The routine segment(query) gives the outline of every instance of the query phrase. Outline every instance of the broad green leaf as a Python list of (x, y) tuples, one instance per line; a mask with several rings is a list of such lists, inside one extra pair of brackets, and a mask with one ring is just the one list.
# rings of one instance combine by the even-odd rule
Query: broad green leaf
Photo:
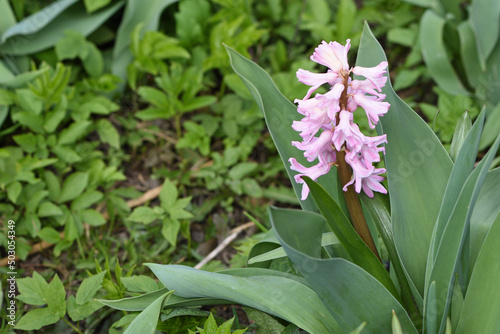
[(133, 334), (138, 333), (151, 334), (155, 333), (158, 320), (164, 301), (164, 300), (169, 298), (173, 291), (169, 291), (157, 299), (152, 303), (137, 316), (127, 328), (124, 332), (124, 334)]
[[(300, 198), (302, 185), (298, 184), (294, 181), (295, 172), (290, 169), (289, 158), (295, 157), (299, 163), (307, 166), (308, 164), (301, 151), (291, 145), (291, 141), (300, 141), (300, 137), (298, 133), (291, 128), (293, 121), (298, 121), (302, 116), (296, 111), (296, 107), (282, 95), (273, 82), (271, 78), (264, 70), (229, 47), (226, 47), (228, 53), (234, 70), (242, 79), (263, 113), (265, 117), (267, 126), (283, 162), (298, 198)], [(318, 179), (318, 181), (324, 188), (329, 190), (331, 195), (338, 204), (339, 202), (339, 196), (337, 192), (337, 182), (336, 169), (331, 169), (329, 174)], [(317, 211), (313, 198), (309, 197), (305, 200), (300, 202), (303, 209), (311, 211)], [(340, 201), (345, 200), (340, 196)]]
[(48, 284), (42, 276), (36, 272), (33, 272), (33, 277), (30, 277), (17, 279), (16, 283), (19, 293), (19, 294), (16, 298), (27, 304), (36, 305), (42, 305), (46, 304), (45, 296), (45, 292), (48, 287)]
[[(345, 216), (340, 208), (324, 189), (320, 185), (308, 178), (304, 178), (310, 190), (310, 192), (327, 223), (340, 241), (352, 259), (355, 264), (362, 268), (379, 281), (398, 301), (400, 298), (399, 294), (386, 270), (380, 261), (368, 247), (358, 234), (350, 222)], [(302, 216), (302, 212), (296, 212), (298, 218)], [(306, 220), (306, 217), (300, 219)]]
[(479, 58), (478, 50), (476, 44), (476, 38), (474, 34), (470, 20), (463, 22), (457, 26), (457, 30), (460, 40), (460, 50), (462, 63), (464, 67), (466, 76), (470, 84), (474, 87), (478, 87), (480, 84), (480, 76), (483, 72)]
[[(453, 209), (459, 197), (461, 191), (474, 166), (476, 160), (481, 133), (484, 122), (485, 111), (484, 107), (482, 112), (477, 119), (474, 125), (469, 132), (464, 141), (462, 147), (458, 153), (457, 157), (449, 178), (443, 198), (440, 211), (436, 222), (435, 229), (431, 242), (431, 247), (429, 250), (429, 256), (427, 264), (427, 271), (431, 270), (437, 255), (438, 247), (442, 240), (442, 235)], [(425, 275), (429, 275), (428, 271)], [(427, 284), (431, 283), (428, 280)]]
[(59, 232), (57, 232), (54, 228), (50, 227), (45, 227), (40, 230), (40, 231), (38, 235), (43, 240), (54, 244), (62, 240)]
[(68, 176), (65, 180), (62, 187), (60, 196), (58, 200), (59, 203), (63, 203), (71, 200), (79, 196), (83, 192), (87, 185), (88, 181), (89, 174), (86, 172), (75, 172)]
[(98, 121), (97, 126), (97, 130), (100, 138), (103, 143), (107, 143), (112, 147), (118, 149), (120, 148), (120, 137), (118, 132), (111, 122), (105, 119), (102, 119)]
[(100, 226), (105, 224), (106, 222), (105, 218), (102, 215), (102, 214), (97, 211), (93, 209), (86, 209), (81, 212), (80, 218), (81, 216), (82, 223), (86, 223), (92, 226)]
[(456, 160), (457, 156), (460, 149), (464, 143), (466, 137), (472, 127), (472, 123), (468, 111), (465, 111), (463, 115), (457, 123), (453, 136), (450, 148), (450, 156), (454, 162)]
[(22, 191), (22, 184), (19, 182), (15, 181), (7, 185), (6, 189), (7, 191), (7, 195), (10, 201), (15, 204), (17, 203), (17, 200)]
[[(448, 154), (434, 133), (418, 115), (394, 93), (389, 78), (382, 92), (387, 95), (385, 100), (391, 104), (390, 111), (380, 119), (377, 128), (378, 134), (387, 133), (388, 143), (385, 147), (385, 165), (387, 170), (388, 188), (391, 200), (391, 217), (395, 242), (398, 253), (405, 269), (422, 296), (424, 288), (424, 277), (428, 250), (435, 222), (438, 215), (442, 198), (452, 167), (452, 162)], [(365, 22), (365, 29), (361, 39), (356, 65), (368, 67), (375, 66), (386, 60), (385, 53)]]
[(32, 310), (27, 313), (16, 323), (15, 328), (19, 330), (38, 330), (45, 326), (49, 325), (54, 324), (60, 320), (60, 316), (54, 313), (47, 307), (45, 308), (41, 308)]
[(477, 259), (467, 290), (460, 319), (455, 333), (459, 334), (474, 333), (495, 333), (500, 327), (500, 295), (500, 289), (498, 283), (498, 277), (500, 277), (500, 267), (498, 264), (498, 254), (500, 254), (500, 215), (492, 226), (485, 240)]
[(15, 25), (16, 21), (16, 19), (13, 11), (10, 5), (8, 0), (0, 0), (0, 11), (2, 14), (2, 19), (0, 22), (0, 36), (4, 34), (7, 30), (11, 26)]
[(112, 73), (121, 78), (126, 82), (127, 74), (126, 68), (133, 61), (133, 57), (129, 48), (131, 41), (132, 30), (139, 24), (144, 23), (143, 31), (154, 31), (158, 29), (160, 17), (164, 9), (179, 0), (150, 0), (147, 6), (140, 0), (127, 0), (123, 17), (119, 26), (113, 51)]
[(72, 320), (76, 322), (84, 319), (90, 316), (90, 315), (104, 306), (104, 304), (94, 300), (88, 302), (82, 305), (78, 305), (74, 296), (72, 295), (67, 298), (67, 311), (69, 316)]
[(46, 217), (62, 215), (63, 214), (62, 210), (58, 206), (51, 202), (44, 202), (39, 206), (38, 211), (38, 216), (41, 217)]
[(487, 113), (487, 120), (484, 129), (480, 144), (480, 150), (483, 150), (492, 144), (496, 138), (496, 137), (500, 131), (500, 102)]
[(430, 74), (437, 84), (447, 92), (454, 95), (469, 95), (468, 91), (464, 88), (459, 78), (454, 70), (450, 61), (447, 55), (444, 39), (444, 33), (445, 19), (441, 17), (432, 10), (427, 10), (423, 16), (420, 25), (420, 43), (422, 50), (423, 57), (428, 68)]
[(369, 333), (388, 333), (391, 329), (390, 317), (392, 310), (396, 312), (404, 329), (409, 333), (418, 333), (403, 307), (383, 285), (361, 268), (350, 262), (340, 258), (326, 259), (321, 259), (321, 235), (325, 222), (318, 218), (314, 218), (313, 214), (305, 211), (271, 208), (270, 213), (271, 222), (281, 243), (290, 259), (321, 299), (321, 301), (335, 318), (342, 329), (342, 332), (355, 330), (362, 322), (366, 322)]
[(174, 206), (176, 201), (177, 201), (178, 196), (178, 192), (176, 187), (174, 183), (168, 179), (166, 179), (161, 189), (159, 196), (161, 203), (161, 204), (167, 211)]
[[(200, 271), (189, 267), (174, 265), (147, 264), (164, 285), (168, 288), (175, 290), (176, 295), (186, 298), (211, 298), (224, 299), (231, 302), (245, 305), (284, 319), (295, 324), (307, 331), (314, 333), (321, 333), (342, 332), (341, 328), (333, 319), (316, 294), (308, 287), (294, 280), (281, 277), (265, 276), (240, 277)], [(302, 303), (296, 303), (298, 299)], [(291, 295), (290, 291), (295, 291)]]
[(383, 195), (376, 193), (374, 198), (368, 198), (365, 194), (361, 195), (363, 207), (371, 217), (386, 247), (390, 260), (391, 269), (396, 275), (400, 290), (400, 294), (405, 308), (414, 322), (415, 323), (422, 320), (421, 314), (423, 309), (423, 300), (420, 294), (414, 284), (408, 276), (404, 268), (398, 255), (394, 240), (389, 209), (388, 199)]
[(82, 194), (71, 202), (71, 209), (75, 211), (85, 209), (96, 203), (97, 203), (103, 198), (103, 194), (101, 192), (94, 190), (87, 190)]
[(484, 71), (486, 68), (486, 61), (498, 41), (499, 35), (499, 30), (500, 2), (489, 0), (484, 1), (478, 0), (473, 0), (470, 9), (470, 20), (472, 28), (474, 31), (481, 65)]
[(39, 11), (26, 18), (17, 24), (10, 27), (2, 36), (0, 43), (2, 44), (9, 38), (13, 36), (20, 35), (29, 35), (35, 33), (46, 26), (69, 7), (79, 0), (59, 0), (49, 5), (42, 10)]
[(81, 122), (77, 122), (73, 123), (68, 127), (61, 131), (58, 140), (59, 145), (72, 144), (78, 139), (83, 136), (88, 128), (92, 122), (90, 121), (83, 121)]
[(107, 271), (103, 271), (99, 273), (83, 280), (77, 291), (76, 296), (76, 305), (82, 305), (90, 301), (101, 287), (104, 276)]
[(500, 183), (500, 168), (496, 168), (496, 169), (489, 171), (487, 175), (472, 214), (470, 224), (470, 269), (472, 272), (477, 257), (485, 238), (493, 223), (500, 213), (500, 207), (498, 204), (498, 200), (500, 197), (500, 187), (498, 186)]
[(147, 276), (143, 275), (133, 275), (135, 276), (121, 278), (121, 281), (125, 287), (128, 291), (137, 292), (143, 292), (147, 293), (158, 290), (158, 284), (151, 278)]
[[(462, 189), (452, 210), (446, 218), (446, 226), (442, 232), (442, 238), (436, 238), (436, 245), (438, 245), (434, 254), (434, 261), (427, 273), (428, 282), (435, 282), (436, 295), (446, 297), (445, 302), (436, 303), (436, 313), (431, 315), (426, 311), (423, 318), (430, 316), (437, 316), (437, 326), (435, 330), (440, 333), (444, 332), (454, 284), (454, 276), (458, 269), (460, 258), (466, 237), (468, 236), (469, 224), (473, 209), (491, 163), (500, 143), (500, 136), (499, 136), (490, 150), (469, 176)], [(429, 255), (429, 262), (432, 257), (432, 248), (430, 248)], [(436, 234), (439, 235), (439, 230), (436, 228)], [(461, 157), (462, 151), (461, 151), (457, 160)], [(427, 309), (432, 311), (432, 308), (427, 307)]]
[(148, 207), (141, 206), (141, 207), (136, 208), (128, 218), (128, 220), (134, 221), (135, 222), (139, 222), (144, 224), (148, 224), (155, 220), (159, 218), (158, 214), (152, 209)]
[[(282, 247), (279, 247), (254, 257), (249, 257), (248, 265), (250, 264), (267, 261), (272, 260), (278, 258), (286, 257), (286, 253)], [(322, 247), (334, 245), (340, 243), (340, 242), (333, 232), (326, 232), (328, 233), (323, 233), (321, 243)]]
[[(11, 28), (16, 29), (15, 34), (8, 31), (2, 38), (5, 39), (0, 47), (0, 51), (5, 54), (12, 55), (26, 55), (41, 51), (56, 45), (57, 41), (64, 37), (64, 31), (70, 29), (79, 32), (86, 37), (100, 26), (111, 16), (123, 6), (124, 1), (119, 1), (115, 4), (93, 14), (89, 15), (86, 12), (83, 3), (75, 0), (62, 1), (68, 3), (75, 3), (56, 16), (47, 18), (43, 10), (34, 14)], [(44, 25), (40, 25), (37, 21), (41, 18)], [(61, 5), (57, 3), (54, 3), (55, 8)]]
[(45, 293), (45, 298), (47, 302), (48, 307), (52, 313), (56, 314), (62, 318), (66, 313), (66, 293), (64, 287), (57, 274), (56, 274), (52, 280), (49, 284)]

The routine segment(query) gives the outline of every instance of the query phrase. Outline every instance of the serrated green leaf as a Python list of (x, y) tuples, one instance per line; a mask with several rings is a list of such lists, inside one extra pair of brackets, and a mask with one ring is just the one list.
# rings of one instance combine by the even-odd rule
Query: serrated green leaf
[(72, 295), (67, 298), (67, 311), (69, 316), (72, 320), (76, 322), (84, 319), (88, 317), (95, 312), (100, 309), (105, 305), (97, 301), (90, 301), (82, 305), (78, 305), (74, 296)]
[(36, 151), (37, 147), (37, 143), (36, 136), (32, 133), (29, 133), (25, 134), (13, 136), (14, 141), (26, 152), (28, 153), (32, 153)]
[(47, 302), (48, 307), (51, 312), (57, 315), (61, 318), (66, 314), (66, 293), (64, 287), (57, 274), (56, 274), (52, 280), (48, 285), (47, 289), (45, 292), (45, 298)]
[(83, 280), (76, 294), (76, 305), (82, 305), (90, 301), (101, 287), (104, 276), (107, 271), (104, 271)]
[(36, 305), (42, 305), (46, 304), (45, 296), (45, 292), (48, 287), (48, 284), (42, 276), (35, 271), (32, 278), (29, 277), (17, 279), (16, 283), (19, 293), (19, 294), (16, 298), (22, 301), (27, 304)]
[(144, 224), (148, 224), (159, 218), (159, 215), (152, 209), (148, 207), (137, 207), (127, 219), (135, 222), (139, 222)]
[(269, 315), (260, 311), (253, 309), (244, 307), (243, 308), (249, 319), (253, 321), (258, 325), (258, 330), (257, 328), (259, 334), (268, 334), (281, 333), (284, 331), (285, 327), (279, 323), (279, 322)]
[(19, 330), (38, 330), (45, 326), (49, 325), (54, 324), (59, 321), (60, 317), (52, 312), (49, 308), (41, 308), (35, 309), (30, 311), (23, 316), (16, 324), (15, 328)]

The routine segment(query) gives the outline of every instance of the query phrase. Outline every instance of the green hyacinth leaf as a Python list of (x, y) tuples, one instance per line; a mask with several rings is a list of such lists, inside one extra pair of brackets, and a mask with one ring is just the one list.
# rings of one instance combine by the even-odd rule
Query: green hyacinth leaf
[[(407, 105), (394, 93), (389, 79), (382, 92), (387, 95), (385, 100), (392, 105), (387, 114), (382, 117), (377, 127), (378, 134), (387, 133), (388, 143), (385, 147), (385, 162), (391, 206), (391, 215), (395, 244), (404, 268), (422, 296), (424, 289), (424, 278), (428, 251), (435, 222), (439, 212), (441, 202), (453, 164), (448, 154), (430, 127)], [(365, 29), (361, 39), (356, 65), (368, 67), (375, 66), (386, 59), (383, 49), (370, 31), (369, 26), (365, 23)]]
[(207, 272), (184, 266), (172, 265), (147, 264), (154, 273), (166, 287), (175, 291), (175, 295), (185, 298), (213, 298), (227, 300), (231, 303), (237, 303), (251, 307), (286, 320), (311, 333), (330, 333), (341, 332), (342, 330), (322, 303), (318, 295), (310, 288), (294, 279), (272, 275), (250, 276), (237, 276)]
[(500, 254), (500, 215), (498, 216), (488, 233), (477, 259), (469, 284), (463, 305), (461, 316), (456, 330), (454, 333), (458, 334), (479, 333), (496, 333), (500, 327), (500, 286), (498, 283), (498, 277), (500, 277), (500, 266), (498, 260), (498, 254)]
[(444, 28), (446, 20), (431, 10), (427, 10), (423, 16), (420, 25), (420, 43), (424, 60), (429, 70), (430, 74), (437, 84), (447, 92), (454, 95), (469, 95), (469, 92), (465, 89), (448, 58), (444, 40)]
[(291, 261), (320, 297), (322, 302), (341, 326), (343, 333), (355, 330), (361, 323), (366, 322), (367, 333), (391, 333), (391, 318), (392, 310), (395, 311), (405, 332), (410, 333), (418, 333), (403, 307), (385, 287), (366, 271), (351, 262), (341, 258), (321, 259), (321, 234), (325, 224), (324, 220), (313, 219), (312, 213), (288, 209), (270, 208), (270, 217), (277, 236)]
[(303, 178), (309, 187), (310, 193), (315, 200), (323, 216), (332, 230), (340, 241), (352, 259), (354, 263), (364, 269), (381, 283), (387, 290), (391, 292), (396, 299), (400, 299), (399, 294), (387, 271), (380, 261), (368, 247), (358, 234), (350, 222), (345, 216), (340, 208), (329, 195), (326, 190), (317, 183), (306, 177)]
[[(443, 333), (445, 329), (447, 316), (449, 312), (454, 283), (454, 276), (458, 271), (460, 280), (461, 271), (467, 272), (468, 258), (462, 259), (462, 253), (467, 254), (469, 250), (463, 248), (468, 246), (466, 241), (469, 235), (469, 224), (474, 207), (492, 161), (500, 144), (500, 137), (499, 135), (490, 150), (468, 177), (452, 210), (447, 218), (447, 222), (441, 236), (438, 240), (433, 263), (429, 263), (430, 269), (427, 276), (428, 278), (427, 282), (435, 282), (436, 295), (443, 299), (436, 304), (436, 314), (429, 315), (429, 308), (424, 305), (427, 310), (424, 314), (424, 318), (437, 315), (437, 326), (435, 330), (439, 333)], [(461, 151), (457, 160), (460, 159)], [(429, 262), (432, 258), (430, 254)]]
[[(69, 29), (76, 31), (85, 36), (87, 36), (101, 26), (106, 20), (120, 9), (125, 2), (119, 1), (114, 4), (90, 15), (86, 13), (83, 2), (78, 2), (66, 8), (62, 12), (54, 11), (45, 26), (37, 23), (41, 16), (46, 15), (47, 11), (41, 11), (32, 15), (9, 29), (11, 32), (7, 31), (4, 35), (5, 40), (0, 46), (0, 52), (9, 55), (27, 55), (44, 50), (53, 46), (65, 36), (65, 31)], [(76, 1), (60, 1), (60, 3), (66, 3), (70, 4)], [(56, 2), (52, 5), (58, 7)], [(47, 18), (43, 17), (44, 23)], [(32, 31), (33, 27), (37, 29)]]
[(470, 9), (470, 20), (472, 28), (474, 31), (480, 62), (484, 72), (486, 68), (486, 62), (491, 53), (498, 41), (500, 34), (499, 18), (500, 14), (500, 2), (495, 0), (477, 0), (472, 2)]

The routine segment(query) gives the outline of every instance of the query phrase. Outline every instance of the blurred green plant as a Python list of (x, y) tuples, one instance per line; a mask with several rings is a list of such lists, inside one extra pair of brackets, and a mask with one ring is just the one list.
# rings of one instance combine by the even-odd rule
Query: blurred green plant
[[(500, 130), (500, 99), (498, 93), (500, 73), (500, 38), (498, 19), (500, 12), (500, 6), (498, 2), (493, 0), (474, 0), (463, 3), (456, 1), (438, 1), (412, 0), (408, 2), (427, 8), (421, 19), (419, 35), (424, 60), (431, 76), (441, 89), (449, 94), (468, 96), (474, 99), (477, 106), (486, 105), (486, 122), (483, 136), (481, 140), (480, 151), (491, 146)], [(442, 130), (447, 134), (444, 139), (448, 137), (453, 128), (453, 123)], [(467, 102), (462, 108), (466, 108)]]

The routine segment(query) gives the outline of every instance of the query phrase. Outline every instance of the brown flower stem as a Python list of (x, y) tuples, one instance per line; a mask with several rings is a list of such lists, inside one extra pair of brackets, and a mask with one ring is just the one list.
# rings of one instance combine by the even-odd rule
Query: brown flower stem
[[(380, 261), (380, 257), (368, 227), (357, 193), (355, 192), (354, 185), (350, 185), (344, 193), (344, 196), (354, 229), (365, 243), (377, 257)], [(345, 160), (345, 151), (341, 151), (336, 154), (337, 159), (338, 171), (342, 187), (351, 180), (352, 174), (351, 170)]]
[[(344, 196), (354, 229), (365, 243), (377, 257), (380, 261), (380, 257), (368, 227), (357, 193), (355, 192), (354, 185), (350, 185), (344, 193)], [(336, 160), (340, 180), (342, 187), (352, 180), (352, 171), (345, 160), (345, 150), (336, 152)], [(349, 73), (345, 73), (343, 83), (345, 88), (340, 97), (339, 102), (340, 110), (347, 110), (347, 90), (349, 75)], [(340, 123), (339, 112), (336, 117), (336, 124)]]

